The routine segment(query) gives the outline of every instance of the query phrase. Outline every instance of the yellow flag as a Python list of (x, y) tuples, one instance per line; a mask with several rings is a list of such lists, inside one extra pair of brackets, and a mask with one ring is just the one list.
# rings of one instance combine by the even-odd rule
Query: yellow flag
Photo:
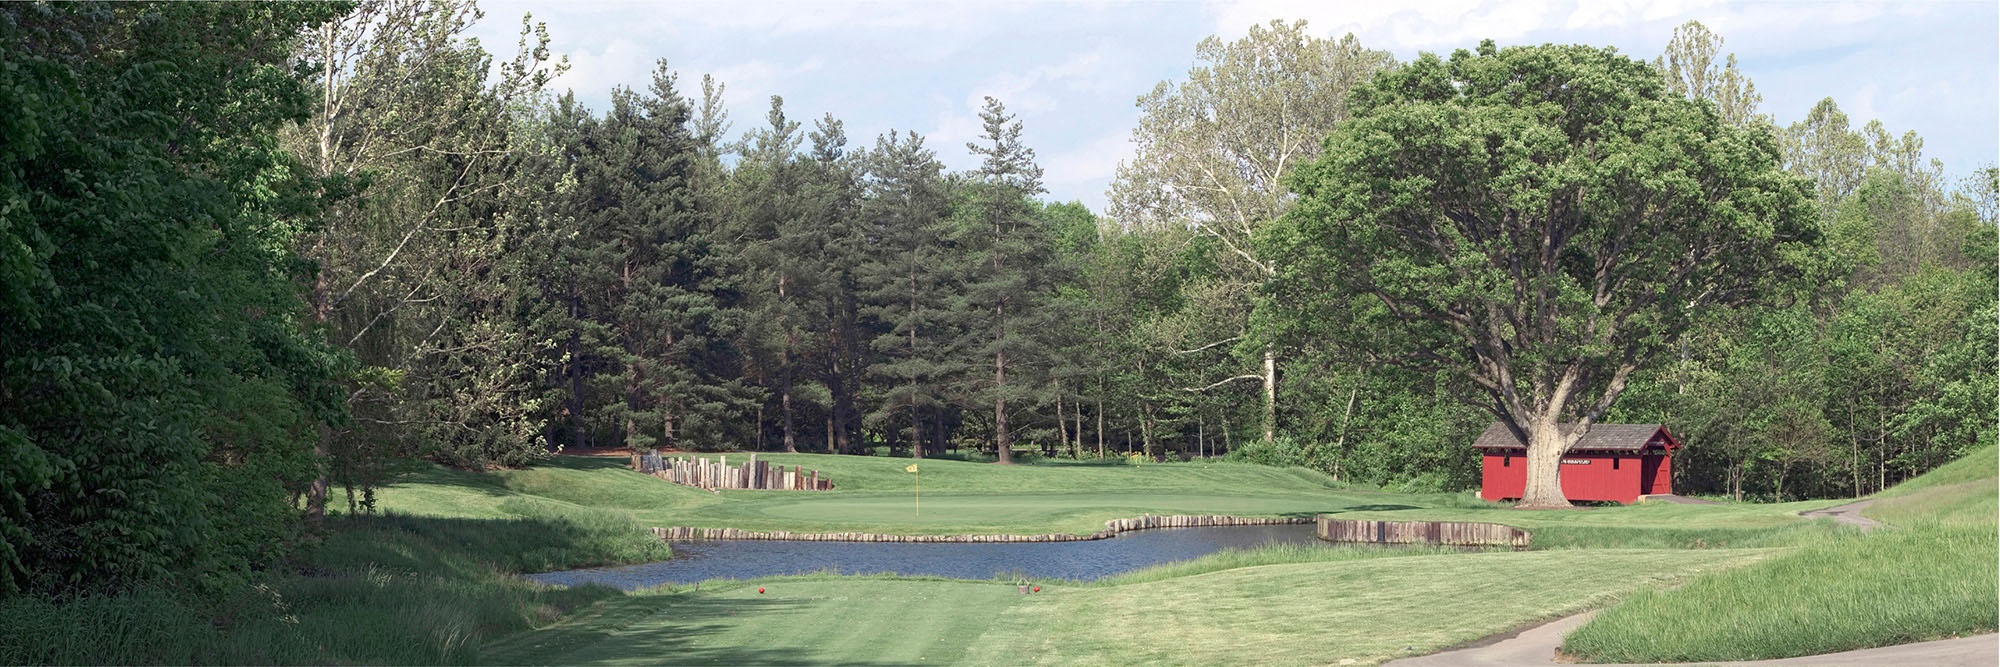
[(917, 472), (918, 468), (916, 464), (911, 464), (905, 468), (905, 472)]

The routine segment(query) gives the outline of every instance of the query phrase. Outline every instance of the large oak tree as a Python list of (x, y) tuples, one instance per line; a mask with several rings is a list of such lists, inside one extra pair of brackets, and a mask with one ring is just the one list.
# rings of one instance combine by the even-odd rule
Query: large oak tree
[(1486, 408), (1527, 444), (1528, 475), (1522, 506), (1567, 506), (1558, 479), (1560, 459), (1615, 402), (1633, 374), (1686, 330), (1695, 312), (1774, 298), (1818, 264), (1819, 229), (1807, 181), (1780, 171), (1778, 142), (1765, 126), (1737, 127), (1723, 121), (1711, 102), (1689, 100), (1668, 90), (1657, 70), (1609, 49), (1551, 45), (1498, 49), (1490, 42), (1444, 59), (1432, 54), (1360, 85), (1349, 101), (1351, 117), (1328, 137), (1322, 159), (1300, 167), (1291, 182), (1302, 198), (1290, 214), (1258, 239), (1274, 258), (1273, 301), (1303, 312), (1344, 315), (1321, 324), (1336, 341), (1397, 365), (1467, 374), (1466, 400)]

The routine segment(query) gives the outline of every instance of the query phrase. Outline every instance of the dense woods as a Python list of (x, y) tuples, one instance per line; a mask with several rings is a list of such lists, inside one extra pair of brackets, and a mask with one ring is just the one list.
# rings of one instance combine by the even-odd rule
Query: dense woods
[[(1589, 397), (1531, 404), (1536, 421), (1664, 422), (1688, 444), (1676, 488), (1753, 499), (1858, 495), (1878, 490), (1995, 438), (1996, 239), (2000, 178), (1990, 166), (1954, 184), (1915, 135), (1849, 119), (1830, 98), (1796, 124), (1777, 127), (1718, 36), (1690, 23), (1653, 63), (1594, 47), (1491, 48), (1403, 63), (1350, 37), (1320, 38), (1300, 23), (1272, 22), (1235, 41), (1203, 40), (1187, 75), (1140, 96), (1135, 158), (1118, 172), (1106, 211), (1046, 200), (1035, 151), (1003, 101), (987, 98), (979, 141), (945, 147), (907, 130), (851, 139), (839, 119), (795, 112), (779, 97), (741, 132), (724, 110), (727, 81), (687, 79), (666, 63), (595, 110), (550, 83), (569, 66), (529, 20), (510, 54), (463, 37), (479, 10), (466, 0), (355, 4), (7, 4), (0, 15), (0, 346), (0, 592), (63, 593), (192, 571), (218, 583), (251, 570), (328, 508), (368, 511), (374, 486), (425, 461), (466, 468), (528, 465), (566, 447), (796, 451), (992, 459), (1220, 456), (1310, 467), (1356, 483), (1435, 491), (1468, 489), (1478, 474), (1469, 440), (1507, 408), (1492, 399), (1588, 366)], [(1632, 184), (1566, 214), (1599, 253), (1556, 243), (1518, 294), (1474, 271), (1442, 282), (1436, 258), (1383, 237), (1427, 216), (1413, 178), (1451, 184), (1453, 197), (1523, 196), (1522, 180), (1571, 178), (1521, 152), (1506, 166), (1469, 153), (1515, 140)], [(1544, 313), (1536, 349), (1503, 360), (1504, 335), (1464, 343), (1463, 330), (1415, 327), (1362, 296), (1435, 297), (1440, 313), (1474, 302)], [(1636, 285), (1666, 286), (1624, 316), (1639, 332), (1593, 340), (1582, 310), (1613, 309), (1571, 280), (1583, 264), (1638, 258)], [(1612, 71), (1566, 103), (1579, 126), (1530, 103), (1460, 104), (1512, 67), (1524, 72)], [(1565, 134), (1613, 115), (1627, 131), (1591, 144), (1615, 154), (1571, 155)], [(1672, 263), (1696, 239), (1726, 238), (1704, 261)], [(1643, 226), (1616, 231), (1600, 211), (1629, 206)], [(1493, 243), (1480, 256), (1503, 263), (1527, 244)], [(1717, 182), (1745, 195), (1738, 201), (1696, 195)], [(979, 167), (953, 173), (939, 156), (971, 155)], [(1418, 142), (1457, 128), (1463, 143)], [(1512, 363), (1542, 376), (1493, 374)]]

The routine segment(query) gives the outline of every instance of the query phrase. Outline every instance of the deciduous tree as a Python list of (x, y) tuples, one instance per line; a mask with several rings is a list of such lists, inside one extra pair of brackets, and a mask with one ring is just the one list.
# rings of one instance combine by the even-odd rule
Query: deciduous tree
[(1260, 245), (1277, 257), (1274, 299), (1315, 291), (1361, 297), (1353, 321), (1327, 323), (1329, 336), (1398, 364), (1466, 373), (1479, 391), (1467, 397), (1487, 409), (1528, 445), (1525, 506), (1567, 506), (1558, 481), (1559, 460), (1617, 400), (1633, 374), (1689, 327), (1689, 313), (1782, 297), (1786, 283), (1818, 267), (1819, 229), (1805, 182), (1779, 170), (1777, 140), (1766, 130), (1728, 126), (1709, 108), (1668, 92), (1655, 70), (1608, 49), (1568, 46), (1498, 48), (1489, 42), (1444, 59), (1431, 55), (1360, 85), (1351, 99), (1353, 118), (1333, 130), (1323, 158), (1301, 167), (1294, 181), (1301, 203)]

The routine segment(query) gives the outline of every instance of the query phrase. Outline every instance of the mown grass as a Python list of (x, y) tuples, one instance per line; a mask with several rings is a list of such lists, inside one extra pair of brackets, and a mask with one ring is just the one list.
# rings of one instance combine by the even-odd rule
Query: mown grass
[[(943, 664), (1321, 664), (1352, 658), (1365, 665), (1448, 646), (1713, 569), (1739, 566), (1770, 555), (1760, 550), (1615, 550), (1449, 553), (1420, 550), (1266, 548), (1220, 554), (1088, 585), (1041, 581), (1043, 592), (1022, 596), (1011, 583), (902, 578), (809, 576), (705, 583), (697, 593), (688, 587), (616, 598), (546, 629), (509, 637), (489, 647), (488, 659), (509, 663), (800, 664), (804, 663)], [(1521, 572), (1562, 572), (1531, 587), (1518, 586)]]
[(561, 507), (602, 509), (627, 513), (645, 524), (813, 532), (871, 532), (913, 534), (1096, 532), (1109, 520), (1145, 514), (1233, 514), (1253, 516), (1298, 516), (1392, 503), (1401, 507), (1419, 496), (1394, 496), (1343, 489), (1324, 476), (1304, 470), (1231, 463), (1115, 464), (1049, 463), (1009, 466), (928, 459), (920, 463), (923, 479), (922, 515), (916, 513), (915, 476), (904, 471), (909, 459), (800, 454), (760, 456), (776, 463), (818, 469), (838, 485), (833, 492), (727, 491), (717, 494), (681, 486), (623, 469), (623, 459), (562, 457), (534, 469), (478, 473), (437, 469), (414, 475), (381, 491), (381, 504), (396, 511), (436, 516), (505, 517), (509, 498), (529, 497)]
[(525, 571), (654, 560), (669, 556), (668, 549), (623, 515), (516, 506), (517, 510), (540, 517), (491, 520), (398, 516), (331, 517), (325, 541), (226, 600), (199, 599), (156, 588), (119, 595), (60, 601), (13, 599), (0, 602), (0, 664), (323, 664), (327, 663), (460, 664), (479, 662), (485, 641), (548, 624), (568, 612), (621, 594), (605, 587), (551, 588), (513, 576)]
[(1717, 661), (1792, 657), (1891, 645), (1993, 631), (1999, 618), (2000, 538), (1996, 534), (2000, 487), (1996, 485), (1994, 449), (1989, 447), (1925, 476), (1884, 492), (1865, 514), (1891, 524), (1892, 528), (1835, 540), (1814, 541), (1757, 565), (1700, 578), (1676, 590), (1641, 593), (1598, 616), (1565, 639), (1563, 650), (1599, 662)]
[(1801, 521), (1795, 513), (1834, 504), (1832, 500), (1780, 504), (1682, 505), (1655, 504), (1548, 512), (1521, 512), (1465, 494), (1394, 494), (1344, 487), (1314, 472), (1237, 463), (1201, 462), (1140, 465), (1055, 462), (1010, 466), (928, 459), (920, 463), (923, 476), (922, 515), (916, 513), (913, 476), (903, 470), (909, 459), (801, 454), (759, 456), (777, 463), (819, 469), (839, 485), (832, 492), (730, 491), (717, 494), (679, 486), (623, 469), (622, 459), (562, 457), (534, 469), (487, 473), (435, 470), (415, 475), (381, 492), (382, 503), (397, 511), (438, 516), (511, 517), (508, 503), (525, 497), (554, 507), (611, 510), (630, 514), (643, 524), (812, 532), (868, 532), (908, 534), (1095, 532), (1108, 520), (1147, 514), (1230, 514), (1246, 516), (1307, 516), (1323, 513), (1366, 519), (1483, 521), (1519, 526), (1533, 531), (1537, 547), (1715, 548), (1781, 546), (1828, 538), (1841, 532), (1826, 522)]
[(1339, 562), (1384, 558), (1472, 553), (1471, 550), (1446, 547), (1422, 546), (1381, 547), (1365, 546), (1330, 546), (1283, 544), (1273, 544), (1254, 548), (1228, 549), (1191, 559), (1163, 564), (1074, 585), (1097, 586), (1113, 586), (1161, 581), (1240, 568), (1308, 563)]

